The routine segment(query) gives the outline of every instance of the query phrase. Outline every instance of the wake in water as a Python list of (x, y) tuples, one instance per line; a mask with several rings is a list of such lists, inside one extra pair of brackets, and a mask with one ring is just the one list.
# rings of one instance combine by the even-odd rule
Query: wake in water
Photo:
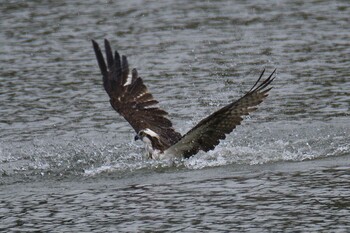
[[(299, 161), (350, 154), (350, 148), (348, 143), (350, 134), (349, 129), (340, 124), (323, 124), (317, 123), (302, 126), (297, 124), (293, 125), (282, 123), (276, 124), (272, 130), (269, 123), (262, 123), (254, 128), (253, 124), (245, 128), (240, 128), (224, 141), (214, 150), (207, 153), (202, 152), (189, 159), (177, 159), (160, 161), (146, 159), (143, 154), (144, 152), (142, 143), (135, 143), (130, 138), (130, 143), (124, 144), (115, 143), (113, 139), (105, 139), (101, 142), (77, 137), (72, 140), (56, 139), (57, 140), (37, 139), (31, 142), (15, 144), (1, 142), (0, 159), (0, 169), (3, 179), (11, 180), (36, 179), (40, 177), (57, 177), (96, 176), (100, 174), (123, 174), (144, 169), (170, 169), (174, 168), (189, 169), (200, 169), (211, 167), (234, 164), (253, 165), (271, 163), (281, 161)], [(268, 132), (268, 136), (261, 136), (261, 132)]]

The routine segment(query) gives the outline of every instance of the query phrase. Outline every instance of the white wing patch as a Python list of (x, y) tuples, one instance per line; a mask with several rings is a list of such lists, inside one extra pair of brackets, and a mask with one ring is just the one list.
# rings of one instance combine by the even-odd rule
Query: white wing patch
[(141, 98), (141, 97), (147, 93), (148, 92), (144, 92), (142, 93), (137, 96), (135, 96), (137, 97), (133, 99), (136, 99)]
[(126, 86), (131, 84), (132, 79), (132, 75), (130, 74), (128, 74), (128, 77), (124, 85), (122, 86)]

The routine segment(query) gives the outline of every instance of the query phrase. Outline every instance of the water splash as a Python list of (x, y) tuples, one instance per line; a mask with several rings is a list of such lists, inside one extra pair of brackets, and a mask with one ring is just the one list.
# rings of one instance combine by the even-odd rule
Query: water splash
[(53, 139), (36, 139), (30, 142), (14, 143), (0, 142), (0, 169), (3, 178), (10, 179), (14, 177), (16, 182), (25, 179), (38, 179), (38, 177), (57, 177), (61, 178), (84, 177), (94, 177), (106, 174), (127, 174), (136, 171), (166, 169), (200, 169), (233, 164), (244, 165), (255, 165), (285, 161), (298, 161), (318, 159), (333, 156), (342, 156), (350, 153), (348, 130), (341, 124), (321, 125), (317, 123), (304, 126), (281, 123), (276, 123), (273, 128), (269, 128), (271, 123), (261, 123), (245, 127), (241, 127), (236, 130), (217, 146), (215, 150), (206, 153), (201, 152), (189, 159), (179, 160), (167, 160), (161, 161), (145, 159), (143, 155), (143, 145), (134, 142), (120, 143), (115, 143), (113, 137), (106, 137), (99, 141), (88, 138), (78, 137), (68, 140), (57, 137)]

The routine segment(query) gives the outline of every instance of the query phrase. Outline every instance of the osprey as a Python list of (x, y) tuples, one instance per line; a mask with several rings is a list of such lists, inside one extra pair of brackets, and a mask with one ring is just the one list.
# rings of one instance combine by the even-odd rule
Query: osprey
[(145, 143), (146, 151), (148, 157), (154, 159), (172, 158), (176, 157), (183, 158), (188, 158), (201, 150), (206, 152), (214, 149), (216, 145), (230, 133), (236, 126), (241, 124), (242, 117), (257, 109), (256, 106), (261, 103), (268, 94), (271, 87), (267, 88), (274, 79), (275, 69), (265, 81), (260, 82), (265, 70), (264, 69), (257, 81), (253, 86), (244, 96), (222, 108), (202, 120), (193, 128), (183, 136), (174, 130), (171, 122), (167, 117), (167, 112), (154, 105), (158, 104), (143, 82), (142, 78), (138, 76), (137, 70), (133, 69), (130, 74), (128, 62), (126, 56), (120, 56), (116, 50), (113, 54), (109, 41), (106, 38), (104, 41), (107, 64), (105, 61), (99, 46), (93, 39), (92, 42), (100, 70), (103, 77), (103, 85), (110, 98), (110, 103), (113, 108), (129, 122), (136, 132), (135, 140), (140, 139)]

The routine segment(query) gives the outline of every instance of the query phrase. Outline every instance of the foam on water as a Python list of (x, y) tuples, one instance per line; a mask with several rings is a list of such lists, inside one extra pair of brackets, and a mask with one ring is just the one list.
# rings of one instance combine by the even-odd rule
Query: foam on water
[(177, 160), (150, 160), (145, 158), (143, 144), (136, 142), (125, 142), (121, 141), (115, 142), (108, 140), (99, 141), (76, 137), (72, 140), (58, 139), (60, 140), (37, 139), (31, 142), (8, 144), (2, 143), (0, 153), (2, 176), (11, 182), (18, 181), (24, 177), (35, 180), (41, 177), (54, 177), (69, 178), (78, 176), (98, 176), (102, 174), (119, 174), (132, 172), (136, 170), (173, 168), (186, 169), (200, 169), (233, 164), (240, 165), (255, 165), (286, 161), (298, 161), (320, 159), (327, 157), (335, 157), (350, 154), (349, 141), (349, 129), (342, 124), (322, 125), (315, 123), (304, 126), (282, 123), (275, 123), (273, 128), (269, 127), (274, 123), (267, 122), (258, 124), (251, 124), (237, 129), (218, 145), (215, 150), (207, 152), (200, 152), (189, 159)]

